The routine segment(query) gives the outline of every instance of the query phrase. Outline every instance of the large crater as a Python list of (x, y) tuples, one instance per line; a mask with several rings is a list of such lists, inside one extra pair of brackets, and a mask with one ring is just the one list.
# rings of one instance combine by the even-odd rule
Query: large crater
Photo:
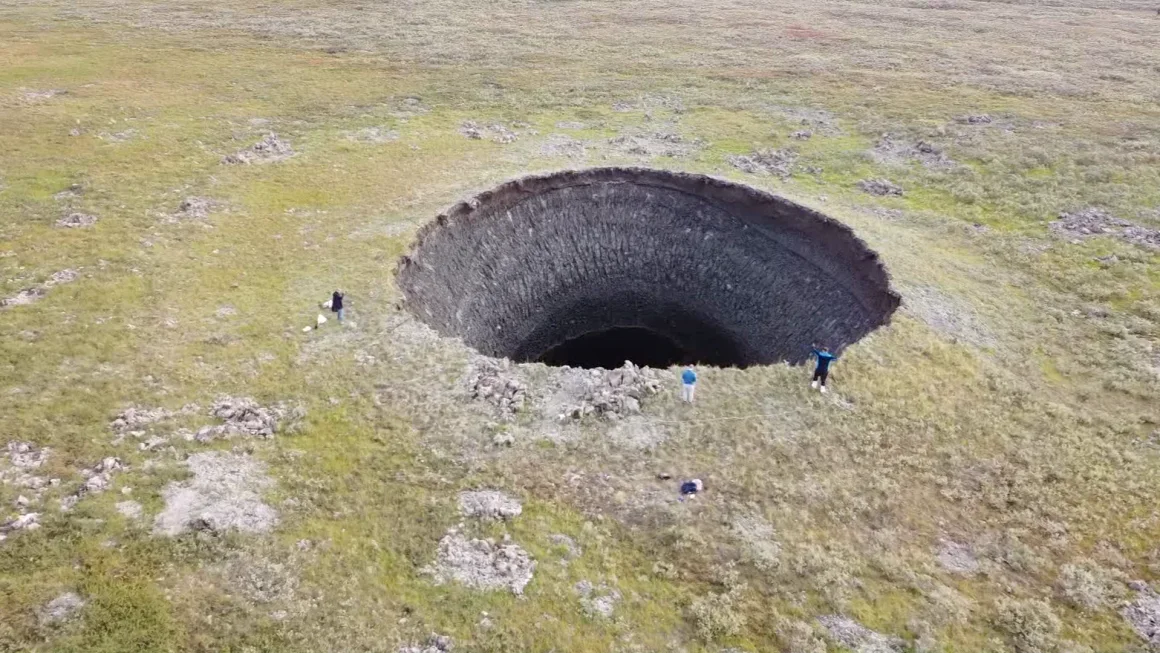
[(626, 360), (653, 367), (690, 363), (741, 367), (785, 361), (798, 364), (807, 358), (812, 343), (824, 343), (836, 352), (887, 322), (900, 302), (878, 257), (848, 227), (805, 207), (755, 189), (706, 176), (635, 168), (602, 168), (520, 178), (458, 204), (421, 229), (412, 252), (401, 259), (397, 275), (408, 309), (442, 334), (457, 337), (488, 356), (584, 367), (618, 367)]

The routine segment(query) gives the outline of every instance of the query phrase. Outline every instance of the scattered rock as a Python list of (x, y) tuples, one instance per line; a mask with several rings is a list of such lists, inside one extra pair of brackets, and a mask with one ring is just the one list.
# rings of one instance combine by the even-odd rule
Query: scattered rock
[(838, 615), (827, 615), (818, 617), (817, 621), (827, 632), (831, 639), (856, 653), (896, 653), (904, 650), (904, 641), (900, 638), (881, 634), (869, 629), (852, 619)]
[(1160, 230), (1144, 227), (1122, 219), (1116, 218), (1101, 208), (1090, 207), (1072, 212), (1062, 212), (1057, 220), (1050, 223), (1049, 227), (1052, 231), (1065, 237), (1080, 239), (1096, 236), (1113, 236), (1132, 244), (1151, 249), (1160, 249)]
[(958, 574), (969, 575), (977, 573), (980, 565), (972, 550), (966, 545), (943, 539), (936, 553), (936, 557), (940, 565), (948, 571)]
[(993, 118), (987, 114), (970, 114), (956, 117), (955, 121), (963, 124), (978, 125), (989, 124), (993, 122)]
[(32, 287), (21, 291), (11, 297), (0, 300), (0, 307), (6, 307), (28, 305), (42, 299), (46, 294), (44, 287)]
[(806, 130), (802, 130), (800, 131), (796, 131), (791, 134), (791, 137), (797, 140), (807, 140), (811, 138), (813, 134), (813, 132)]
[(635, 108), (634, 104), (624, 101), (620, 101), (613, 103), (612, 110), (616, 112), (626, 112), (633, 111)]
[(585, 613), (593, 617), (612, 618), (616, 604), (620, 601), (621, 595), (617, 590), (608, 588), (602, 585), (598, 587), (586, 580), (581, 580), (574, 586), (574, 590), (580, 597), (580, 602)]
[(300, 407), (280, 403), (263, 407), (251, 398), (238, 398), (223, 396), (215, 400), (210, 409), (210, 414), (224, 422), (223, 424), (202, 427), (192, 437), (200, 442), (207, 442), (221, 438), (229, 439), (236, 436), (270, 438), (281, 430), (292, 432), (298, 428), (305, 413)]
[(41, 625), (54, 625), (67, 622), (79, 613), (85, 605), (85, 601), (77, 594), (73, 592), (66, 592), (51, 600), (40, 612), (39, 618)]
[(189, 404), (177, 411), (172, 411), (162, 408), (149, 409), (135, 406), (127, 408), (117, 415), (110, 423), (110, 427), (116, 434), (124, 434), (139, 431), (144, 434), (143, 430), (152, 425), (169, 420), (182, 415), (187, 415), (199, 411), (200, 407), (194, 404)]
[(798, 157), (797, 151), (789, 150), (775, 150), (765, 149), (746, 155), (731, 155), (726, 158), (732, 166), (750, 174), (773, 175), (784, 179), (791, 176), (794, 165)]
[(233, 530), (248, 533), (268, 532), (278, 523), (277, 512), (261, 500), (260, 492), (270, 487), (273, 483), (265, 474), (265, 465), (248, 456), (216, 451), (193, 454), (186, 463), (193, 476), (189, 480), (170, 483), (164, 490), (165, 509), (155, 517), (153, 532), (158, 535), (173, 536), (192, 530), (220, 533)]
[(25, 289), (13, 296), (0, 301), (0, 307), (26, 305), (34, 303), (47, 295), (47, 290), (55, 286), (70, 283), (79, 278), (79, 272), (72, 269), (66, 269), (54, 273), (40, 285)]
[(526, 585), (531, 581), (536, 564), (524, 549), (513, 543), (497, 544), (492, 540), (468, 539), (453, 529), (440, 540), (435, 562), (422, 571), (432, 576), (437, 584), (453, 581), (474, 589), (490, 591), (506, 589), (517, 595), (521, 595)]
[(476, 400), (485, 401), (495, 406), (503, 417), (511, 417), (524, 406), (527, 392), (526, 384), (515, 377), (510, 364), (506, 359), (500, 361), (495, 359), (481, 358), (476, 360), (468, 375), (468, 384), (471, 397)]
[(506, 520), (519, 516), (522, 512), (522, 507), (519, 501), (508, 496), (501, 492), (493, 490), (481, 490), (477, 491), (467, 491), (459, 493), (459, 508), (462, 515), (487, 520)]
[(222, 163), (232, 165), (239, 165), (262, 164), (282, 161), (292, 157), (296, 154), (288, 142), (284, 141), (271, 131), (254, 145), (222, 158)]
[(121, 515), (131, 520), (137, 520), (141, 518), (143, 514), (143, 508), (141, 504), (135, 501), (129, 500), (116, 503), (115, 508)]
[(886, 179), (876, 179), (872, 180), (861, 180), (856, 184), (859, 189), (869, 194), (877, 196), (902, 196), (904, 193), (903, 189)]
[(582, 142), (567, 135), (563, 134), (550, 134), (541, 147), (541, 153), (545, 156), (550, 156), (563, 157), (577, 159), (583, 158), (587, 153), (586, 148)]
[(1160, 647), (1160, 596), (1150, 588), (1142, 581), (1134, 581), (1129, 585), (1138, 593), (1136, 600), (1129, 603), (1122, 608), (1121, 615), (1126, 620), (1136, 633), (1153, 647)]
[(403, 646), (398, 649), (396, 653), (446, 653), (453, 650), (453, 642), (451, 637), (432, 633), (428, 638), (424, 644), (416, 644), (408, 646)]
[(640, 400), (660, 392), (661, 386), (656, 371), (650, 368), (641, 368), (628, 361), (622, 367), (614, 370), (593, 369), (584, 371), (588, 374), (588, 382), (577, 402), (567, 407), (559, 416), (561, 420), (572, 419), (579, 419), (592, 414), (612, 419), (634, 415), (641, 411)]
[(927, 168), (945, 168), (952, 167), (956, 164), (938, 147), (928, 142), (921, 140), (914, 142), (898, 138), (888, 133), (883, 134), (870, 152), (871, 158), (880, 163), (890, 165), (906, 164), (916, 160)]
[(518, 138), (518, 134), (499, 123), (482, 126), (470, 120), (463, 123), (459, 130), (462, 135), (470, 139), (482, 139), (486, 138), (498, 143), (505, 144), (513, 142)]
[(807, 128), (814, 132), (833, 136), (841, 134), (842, 130), (838, 126), (835, 116), (830, 112), (825, 110), (802, 107), (773, 106), (769, 109), (783, 118)]
[(227, 318), (233, 316), (237, 314), (237, 309), (231, 306), (225, 305), (227, 306), (222, 306), (215, 310), (215, 317), (220, 318)]
[(191, 196), (183, 199), (176, 212), (168, 215), (168, 218), (173, 221), (192, 220), (201, 220), (205, 218), (218, 207), (219, 203), (214, 200), (207, 198), (195, 196)]
[(637, 132), (624, 134), (611, 138), (608, 142), (611, 149), (619, 153), (651, 159), (659, 157), (682, 158), (689, 156), (704, 147), (705, 143), (700, 139), (687, 139), (673, 132), (661, 131), (652, 132)]
[(94, 215), (77, 212), (73, 212), (58, 220), (55, 224), (59, 227), (68, 228), (86, 228), (92, 226), (97, 222), (98, 218)]
[(68, 512), (82, 498), (87, 495), (102, 493), (111, 487), (113, 476), (127, 467), (118, 457), (107, 457), (91, 469), (84, 469), (81, 473), (87, 479), (80, 487), (71, 494), (61, 499), (61, 512)]
[(73, 183), (67, 188), (54, 194), (54, 199), (58, 201), (67, 201), (82, 196), (85, 191), (83, 184), (77, 183)]
[(223, 563), (212, 566), (209, 571), (220, 578), (231, 593), (239, 595), (249, 602), (259, 604), (286, 603), (294, 598), (300, 581), (293, 571), (292, 566), (283, 562), (275, 562), (255, 554), (246, 552), (232, 552)]
[(40, 528), (39, 518), (41, 513), (32, 512), (20, 515), (5, 522), (0, 525), (0, 541), (7, 539), (9, 533), (22, 530), (32, 531)]

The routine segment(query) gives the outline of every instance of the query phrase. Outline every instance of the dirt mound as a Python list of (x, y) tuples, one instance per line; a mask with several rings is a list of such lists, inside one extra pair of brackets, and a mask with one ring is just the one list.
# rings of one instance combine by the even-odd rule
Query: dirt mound
[(497, 543), (493, 540), (469, 539), (452, 529), (440, 540), (435, 562), (422, 571), (432, 576), (437, 584), (453, 581), (474, 589), (490, 591), (506, 589), (519, 596), (532, 578), (536, 564), (525, 550), (513, 543)]
[(955, 166), (955, 162), (944, 153), (940, 147), (923, 140), (913, 141), (887, 133), (882, 135), (870, 153), (870, 157), (876, 162), (888, 165), (902, 165), (917, 161), (927, 168), (949, 168)]
[(261, 140), (254, 144), (233, 154), (223, 157), (222, 163), (230, 165), (245, 165), (270, 163), (282, 161), (292, 157), (296, 154), (289, 143), (279, 138), (277, 134), (269, 132)]
[(520, 502), (498, 491), (492, 490), (462, 491), (458, 498), (460, 512), (463, 516), (487, 520), (507, 520), (518, 516), (523, 512)]
[(734, 167), (750, 174), (773, 175), (784, 179), (791, 176), (794, 165), (798, 158), (798, 153), (792, 150), (783, 149), (779, 150), (764, 149), (747, 155), (731, 155), (727, 157), (728, 162)]
[(904, 193), (903, 189), (887, 179), (872, 179), (870, 180), (861, 180), (856, 184), (859, 189), (869, 194), (877, 196), (902, 196)]
[(166, 507), (155, 518), (153, 532), (158, 535), (173, 536), (192, 530), (202, 530), (220, 533), (234, 530), (246, 533), (268, 532), (278, 523), (277, 512), (261, 500), (260, 493), (272, 486), (272, 482), (265, 474), (265, 465), (249, 456), (214, 451), (194, 454), (185, 462), (193, 476), (189, 480), (170, 483), (162, 492)]
[(96, 216), (89, 214), (78, 212), (74, 212), (56, 221), (56, 226), (64, 228), (85, 228), (93, 226), (98, 220)]

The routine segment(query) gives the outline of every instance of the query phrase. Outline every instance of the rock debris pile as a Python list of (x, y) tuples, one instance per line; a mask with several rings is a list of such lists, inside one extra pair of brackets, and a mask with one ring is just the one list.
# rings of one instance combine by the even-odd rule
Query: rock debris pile
[(463, 491), (458, 496), (460, 512), (463, 516), (488, 520), (507, 520), (518, 516), (523, 512), (520, 502), (498, 491), (492, 490)]
[(1153, 647), (1160, 647), (1160, 596), (1142, 581), (1133, 581), (1129, 586), (1138, 593), (1136, 599), (1122, 607), (1121, 614), (1137, 634)]
[(1052, 231), (1065, 237), (1080, 239), (1096, 236), (1113, 236), (1132, 244), (1151, 249), (1160, 249), (1160, 230), (1144, 227), (1116, 217), (1101, 208), (1090, 207), (1072, 212), (1062, 212), (1057, 220), (1048, 225)]
[(73, 212), (59, 219), (56, 223), (57, 227), (70, 228), (84, 228), (93, 226), (98, 220), (95, 215), (78, 212)]
[(640, 413), (642, 400), (647, 397), (659, 393), (662, 387), (658, 372), (650, 368), (640, 368), (627, 360), (622, 368), (611, 370), (591, 369), (585, 372), (589, 380), (587, 391), (580, 396), (578, 402), (568, 408), (560, 415), (560, 419), (578, 419), (591, 415), (614, 419), (631, 416)]
[(440, 540), (435, 562), (424, 569), (425, 573), (431, 575), (437, 584), (453, 581), (474, 589), (490, 591), (506, 589), (519, 596), (532, 578), (536, 564), (522, 547), (508, 541), (498, 543), (493, 539), (470, 539), (453, 528)]
[(501, 416), (510, 417), (520, 410), (525, 404), (527, 392), (527, 385), (515, 376), (509, 362), (481, 358), (475, 362), (469, 374), (468, 381), (469, 391), (473, 399), (489, 403), (496, 407)]

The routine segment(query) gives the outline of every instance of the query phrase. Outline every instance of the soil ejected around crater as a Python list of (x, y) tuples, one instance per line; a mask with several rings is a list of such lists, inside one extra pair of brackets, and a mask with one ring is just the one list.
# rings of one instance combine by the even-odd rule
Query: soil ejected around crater
[(618, 367), (626, 360), (655, 368), (690, 363), (741, 367), (807, 359), (812, 343), (824, 343), (837, 352), (888, 322), (900, 299), (889, 287), (889, 276), (876, 255), (844, 225), (810, 209), (753, 188), (706, 176), (637, 168), (602, 168), (520, 178), (460, 203), (421, 229), (412, 251), (401, 259), (396, 275), (410, 311), (444, 335), (458, 338), (486, 355), (578, 367)]

